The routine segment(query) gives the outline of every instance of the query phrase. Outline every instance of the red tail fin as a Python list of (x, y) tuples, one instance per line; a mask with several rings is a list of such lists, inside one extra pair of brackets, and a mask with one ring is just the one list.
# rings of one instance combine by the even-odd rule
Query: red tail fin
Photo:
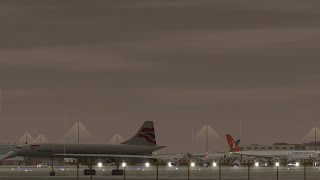
[(231, 153), (232, 152), (236, 152), (240, 151), (240, 147), (238, 145), (234, 140), (232, 136), (230, 134), (226, 134), (226, 136)]

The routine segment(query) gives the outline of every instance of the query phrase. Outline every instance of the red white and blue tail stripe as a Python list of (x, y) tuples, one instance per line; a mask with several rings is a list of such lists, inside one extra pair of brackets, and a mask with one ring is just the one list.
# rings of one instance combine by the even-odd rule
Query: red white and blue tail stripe
[(154, 128), (143, 128), (139, 133), (138, 137), (142, 138), (149, 142), (154, 144), (155, 145), (156, 145), (156, 141), (155, 136)]
[(135, 136), (134, 136), (130, 139), (122, 143), (122, 144), (131, 145), (141, 145), (152, 146), (156, 146), (156, 138), (155, 134), (154, 125), (153, 121), (145, 121), (144, 123)]

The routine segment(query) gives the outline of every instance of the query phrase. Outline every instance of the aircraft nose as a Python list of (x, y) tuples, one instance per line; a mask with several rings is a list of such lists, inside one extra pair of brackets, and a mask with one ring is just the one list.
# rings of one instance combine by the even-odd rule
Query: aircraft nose
[(18, 155), (17, 154), (17, 153), (13, 151), (11, 151), (9, 152), (3, 156), (0, 160), (3, 160), (12, 158)]

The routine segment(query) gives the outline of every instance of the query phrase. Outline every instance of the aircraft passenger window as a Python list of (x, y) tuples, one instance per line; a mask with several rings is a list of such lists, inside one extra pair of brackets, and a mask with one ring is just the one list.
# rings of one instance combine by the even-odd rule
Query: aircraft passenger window
[(279, 149), (279, 147), (276, 147), (276, 149)]
[(272, 149), (272, 147), (268, 147), (268, 149)]
[(285, 147), (283, 147), (283, 149), (288, 149)]

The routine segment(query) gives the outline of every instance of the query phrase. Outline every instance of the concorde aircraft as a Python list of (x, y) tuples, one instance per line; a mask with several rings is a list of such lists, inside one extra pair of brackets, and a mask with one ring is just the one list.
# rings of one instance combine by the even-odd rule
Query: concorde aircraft
[(164, 148), (164, 146), (156, 146), (156, 138), (154, 129), (154, 125), (153, 121), (145, 121), (144, 123), (137, 133), (130, 139), (120, 144), (116, 145), (94, 144), (38, 144), (24, 145), (18, 146), (13, 150), (3, 156), (1, 160), (6, 159), (12, 158), (17, 156), (30, 157), (35, 157), (52, 158), (52, 171), (50, 172), (50, 176), (55, 176), (53, 165), (53, 159), (58, 158), (74, 158), (80, 161), (84, 161), (89, 163), (89, 169), (84, 169), (84, 175), (95, 175), (96, 171), (92, 168), (92, 164), (98, 159), (105, 159), (111, 161), (116, 162), (117, 169), (112, 170), (112, 175), (123, 175), (123, 170), (119, 168), (119, 164), (121, 160), (145, 160), (149, 159), (150, 161), (156, 159), (156, 157), (152, 156), (152, 152)]

